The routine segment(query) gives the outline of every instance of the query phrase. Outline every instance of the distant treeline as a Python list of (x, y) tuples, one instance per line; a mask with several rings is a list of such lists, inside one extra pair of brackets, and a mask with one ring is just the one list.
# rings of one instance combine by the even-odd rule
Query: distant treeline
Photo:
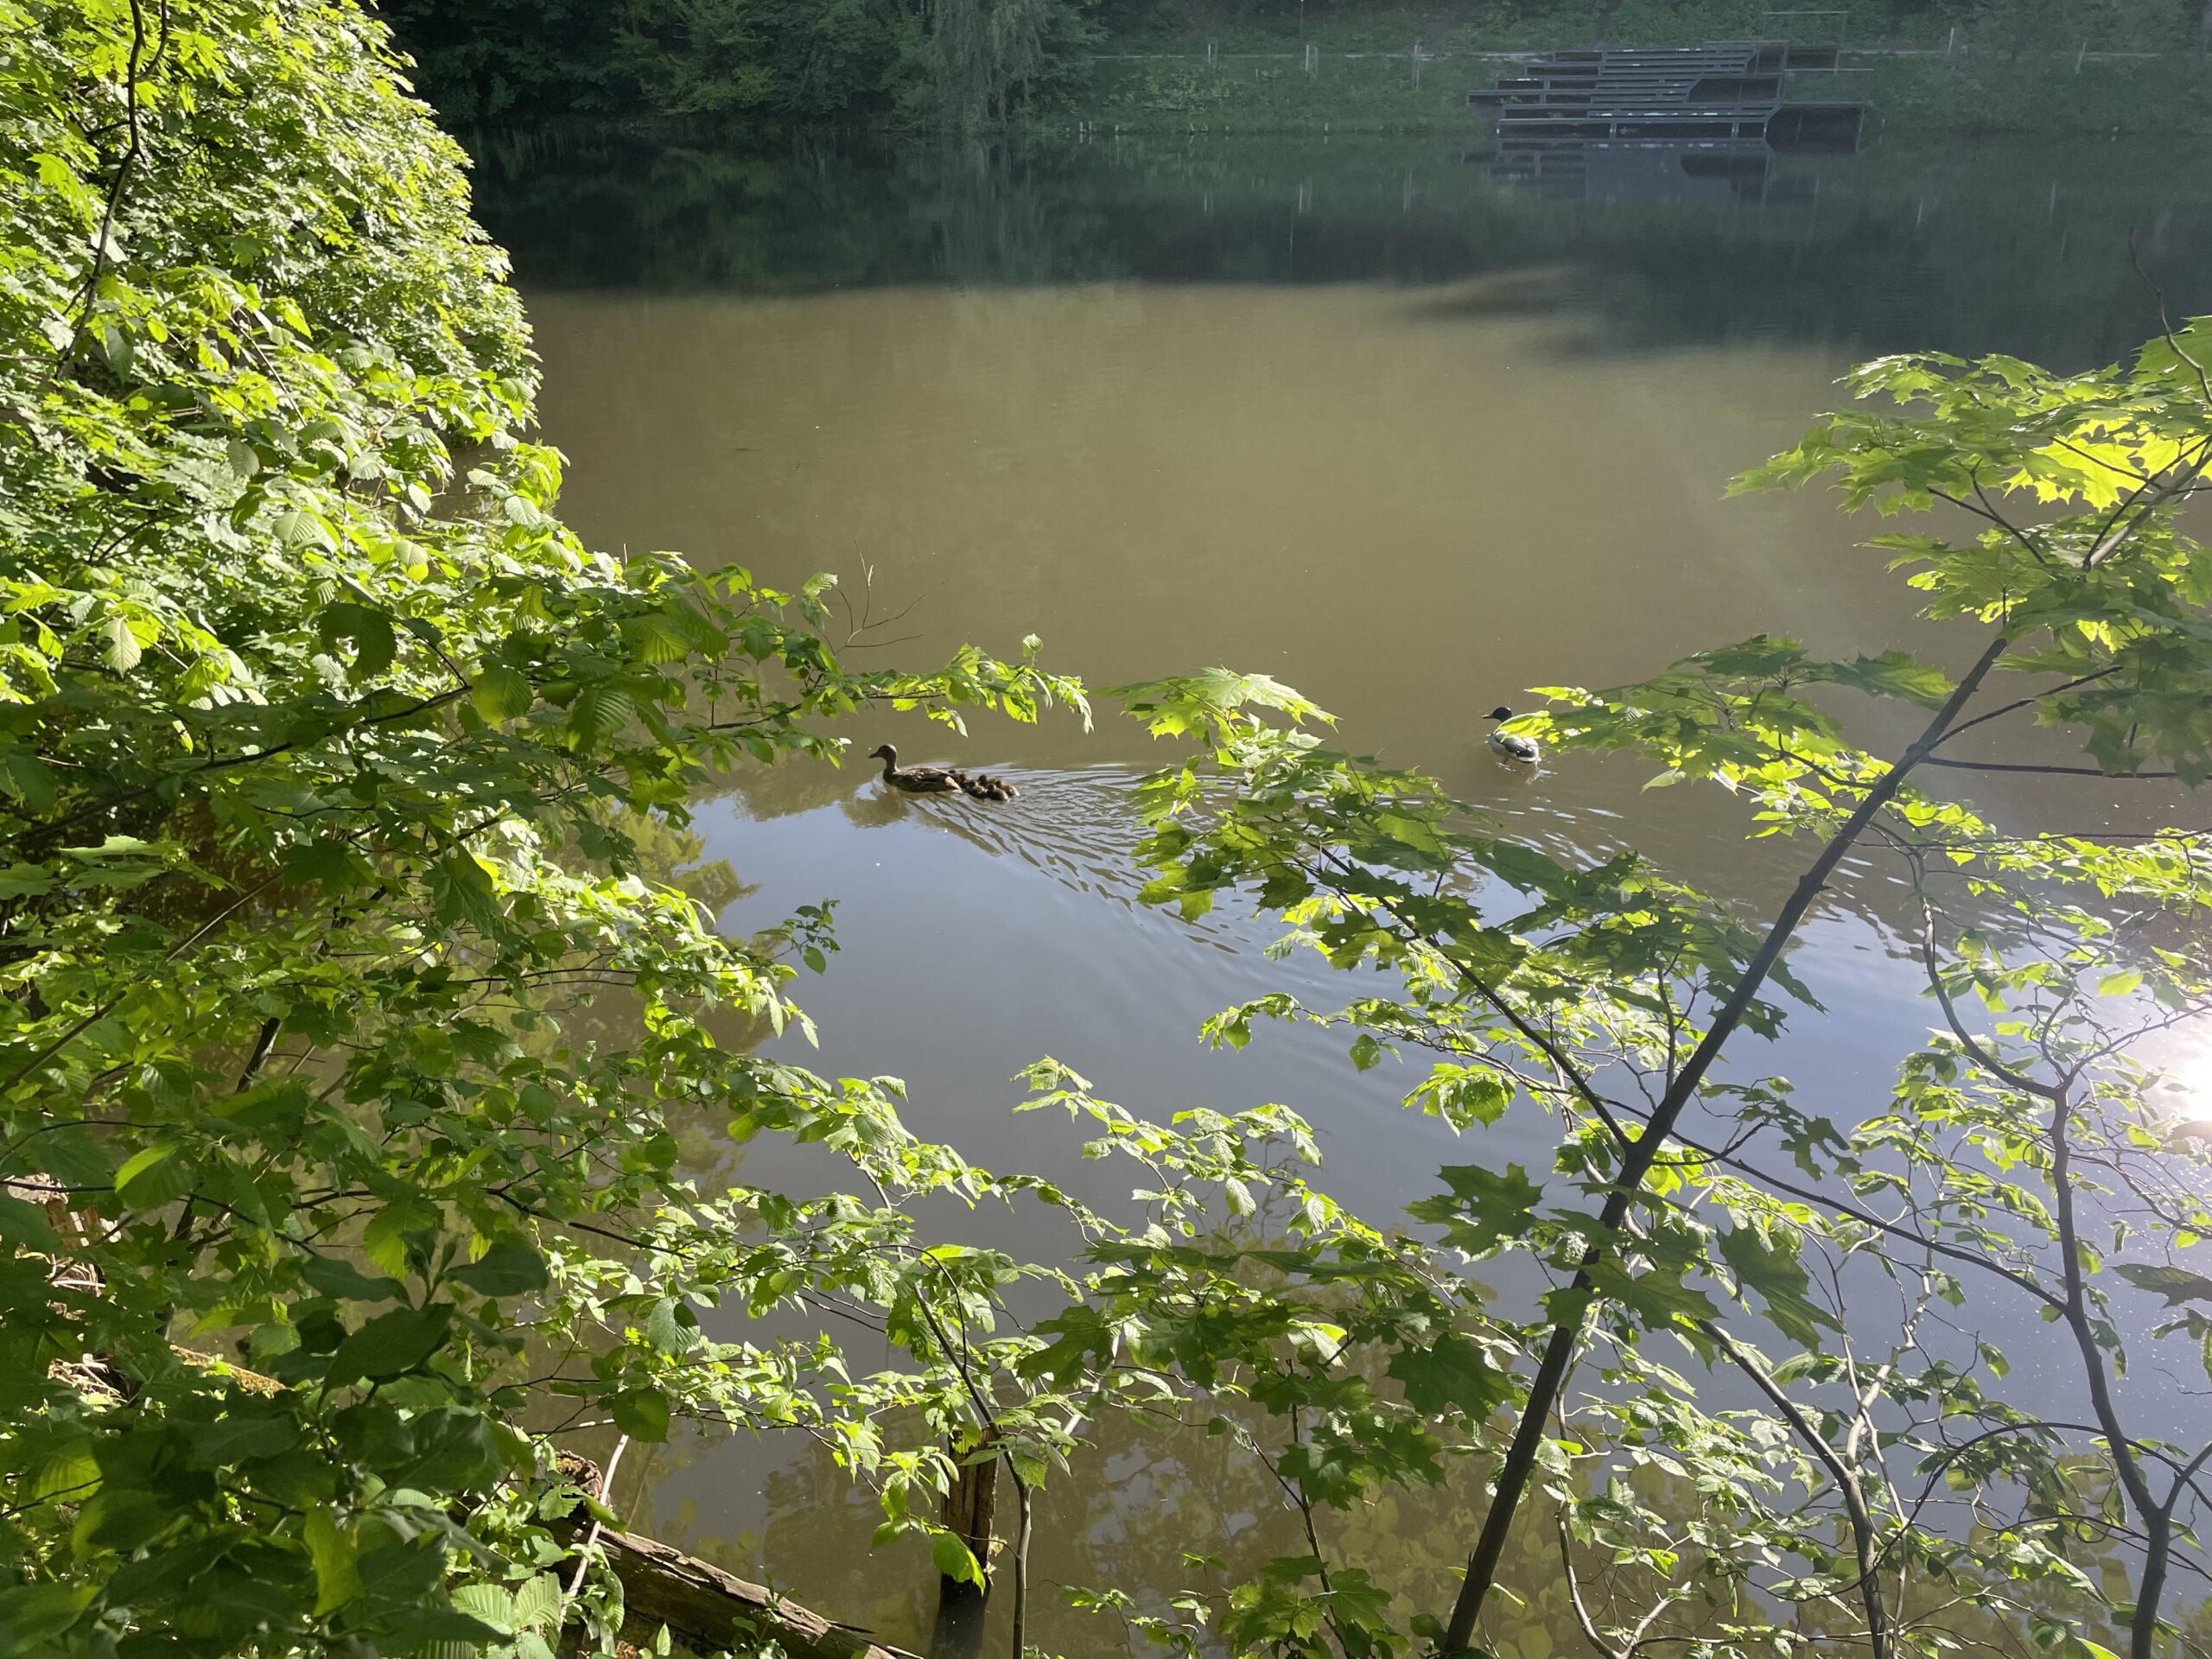
[(1088, 59), (1100, 51), (1194, 49), (1200, 36), (1305, 36), (1335, 50), (1422, 38), (1432, 50), (1772, 36), (1779, 29), (1865, 43), (1966, 41), (1978, 51), (2201, 49), (2212, 29), (2212, 0), (1840, 0), (1830, 13), (1777, 20), (1770, 0), (1432, 0), (1425, 6), (1366, 0), (382, 0), (380, 11), (416, 65), (416, 86), (452, 125), (525, 123), (565, 115), (693, 117), (759, 124), (893, 123), (906, 127), (963, 129), (994, 126), (1047, 105), (1077, 85)]
[(451, 124), (524, 122), (570, 114), (727, 118), (770, 124), (888, 118), (907, 124), (960, 127), (995, 124), (1013, 116), (1082, 63), (1098, 31), (1091, 0), (382, 0), (379, 10), (416, 65), (416, 88)]

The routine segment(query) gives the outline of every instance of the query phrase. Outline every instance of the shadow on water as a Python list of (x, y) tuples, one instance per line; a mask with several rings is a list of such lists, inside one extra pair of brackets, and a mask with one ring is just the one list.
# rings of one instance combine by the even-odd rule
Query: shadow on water
[[(1119, 281), (1286, 284), (1380, 280), (1426, 284), (1535, 270), (1573, 276), (1544, 284), (1544, 306), (1594, 306), (1612, 352), (1752, 336), (1846, 342), (1860, 350), (2009, 351), (2069, 366), (2110, 359), (2153, 329), (2155, 303), (2128, 258), (2132, 238), (2177, 315), (2212, 304), (2212, 172), (2144, 144), (2005, 145), (1924, 154), (1879, 144), (1858, 156), (1727, 156), (1632, 145), (1592, 146), (1531, 169), (1460, 140), (1147, 137), (1012, 146), (820, 143), (778, 155), (671, 146), (620, 137), (520, 133), (479, 140), (479, 210), (531, 289), (805, 294), (830, 289), (906, 284), (1027, 285)], [(1484, 291), (1484, 305), (1514, 303), (1510, 286)]]

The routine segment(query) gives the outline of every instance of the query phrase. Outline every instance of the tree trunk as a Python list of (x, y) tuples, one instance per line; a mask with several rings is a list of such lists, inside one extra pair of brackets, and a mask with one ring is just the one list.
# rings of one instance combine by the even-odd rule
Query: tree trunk
[[(1655, 1158), (1836, 868), (1917, 766), (1934, 752), (2008, 646), (2001, 635), (1986, 647), (1915, 742), (1872, 788), (1800, 880), (1697, 1047), (1671, 1081), (1638, 1139), (1627, 1147), (1613, 1191), (1600, 1211), (1599, 1224), (1607, 1235), (1620, 1230)], [(1520, 1502), (1534, 1471), (1544, 1433), (1579, 1344), (1583, 1308), (1554, 1325), (1522, 1408), (1522, 1415), (1497, 1476), (1493, 1495), (1452, 1607), (1440, 1651), (1453, 1656), (1472, 1648), (1475, 1624), (1494, 1582)], [(1571, 1282), (1586, 1296), (1593, 1286), (1586, 1269)], [(1586, 1248), (1586, 1262), (1602, 1251), (1594, 1242)]]

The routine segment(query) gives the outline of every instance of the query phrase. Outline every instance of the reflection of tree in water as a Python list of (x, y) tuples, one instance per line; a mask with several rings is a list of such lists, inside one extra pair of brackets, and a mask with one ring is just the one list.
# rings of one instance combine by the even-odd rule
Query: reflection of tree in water
[(1104, 280), (1433, 283), (1543, 270), (1546, 280), (1456, 302), (1465, 314), (1571, 304), (1595, 321), (1612, 350), (1755, 335), (1850, 341), (1856, 349), (2013, 350), (2065, 365), (2109, 360), (2155, 326), (2148, 295), (2127, 261), (2132, 234), (2178, 315), (2212, 305), (2212, 203), (2180, 188), (2190, 172), (2171, 155), (2112, 145), (2050, 149), (1996, 146), (1933, 158), (1885, 153), (1777, 162), (1778, 199), (1732, 205), (1551, 203), (1497, 185), (1452, 144), (1134, 139), (1089, 146), (914, 143), (888, 150), (816, 143), (779, 155), (649, 145), (633, 139), (505, 136), (480, 143), (479, 213), (515, 253), (524, 287), (804, 292), (847, 285), (916, 283), (1029, 283)]
[[(1058, 1594), (1063, 1586), (1125, 1589), (1142, 1612), (1167, 1614), (1169, 1596), (1191, 1590), (1218, 1609), (1226, 1586), (1254, 1575), (1267, 1560), (1306, 1553), (1300, 1518), (1267, 1470), (1230, 1436), (1193, 1426), (1161, 1432), (1118, 1416), (1098, 1422), (1073, 1477), (1057, 1472), (1040, 1492), (1032, 1567), (1040, 1600), (1033, 1613), (1032, 1640), (1050, 1653), (1148, 1652), (1107, 1615), (1069, 1608)], [(794, 1596), (904, 1647), (929, 1645), (937, 1610), (936, 1570), (912, 1540), (876, 1554), (868, 1542), (880, 1513), (818, 1448), (807, 1447), (771, 1471), (759, 1487), (760, 1524), (723, 1532), (728, 1522), (691, 1498), (645, 1511), (652, 1524), (735, 1572), (769, 1578)], [(1446, 1604), (1481, 1517), (1478, 1467), (1458, 1461), (1440, 1488), (1388, 1491), (1350, 1511), (1320, 1511), (1322, 1544), (1335, 1561), (1374, 1563), (1406, 1615)], [(1567, 1603), (1552, 1506), (1516, 1533), (1503, 1579), (1525, 1602), (1500, 1601), (1488, 1618), (1484, 1644), (1503, 1659), (1544, 1659), (1589, 1651)], [(1831, 1605), (1727, 1605), (1692, 1604), (1654, 1631), (1674, 1640), (1711, 1623), (1763, 1616), (1810, 1631), (1846, 1627)], [(1605, 1550), (1576, 1547), (1576, 1569), (1588, 1600), (1611, 1597), (1631, 1611), (1649, 1603), (1667, 1583), (1643, 1569), (1613, 1567)], [(2004, 1620), (1961, 1607), (1951, 1622), (1957, 1636), (1989, 1641), (1998, 1654), (2026, 1655), (2022, 1617)], [(1656, 1509), (1688, 1518), (1700, 1510), (1692, 1483), (1649, 1468), (1632, 1477), (1639, 1494)], [(962, 1651), (1000, 1652), (1008, 1613), (1001, 1595)], [(2009, 1586), (2018, 1607), (2055, 1613), (2069, 1611), (2060, 1591)], [(662, 1465), (725, 1455), (710, 1443), (694, 1443), (673, 1459), (657, 1447)], [(2083, 1546), (2077, 1563), (2093, 1574), (2109, 1563), (2110, 1549)], [(1915, 1602), (1949, 1602), (1961, 1586), (1918, 1586)], [(2212, 1607), (2196, 1606), (2186, 1617), (2202, 1628)], [(1694, 1550), (1681, 1564), (1686, 1576), (1700, 1570)], [(1192, 1560), (1215, 1557), (1227, 1570)], [(950, 1643), (931, 1649), (950, 1659)]]
[[(1060, 1586), (1127, 1589), (1146, 1612), (1166, 1612), (1168, 1596), (1188, 1587), (1208, 1596), (1274, 1558), (1306, 1553), (1300, 1521), (1265, 1466), (1226, 1434), (1210, 1434), (1201, 1427), (1160, 1432), (1116, 1416), (1093, 1425), (1093, 1446), (1071, 1476), (1057, 1471), (1039, 1493), (1032, 1570), (1040, 1600), (1033, 1615), (1032, 1640), (1052, 1652), (1076, 1654), (1141, 1649), (1106, 1616), (1076, 1611), (1059, 1600)], [(935, 1573), (923, 1550), (910, 1542), (874, 1556), (868, 1542), (879, 1515), (823, 1453), (810, 1449), (771, 1475), (762, 1487), (768, 1520), (758, 1539), (736, 1540), (742, 1560), (762, 1562), (798, 1595), (906, 1646), (925, 1643), (935, 1613)], [(1477, 1515), (1444, 1488), (1421, 1493), (1389, 1492), (1373, 1507), (1345, 1516), (1324, 1512), (1325, 1542), (1339, 1559), (1385, 1562), (1390, 1583), (1418, 1605), (1433, 1605), (1461, 1563)], [(1532, 1608), (1499, 1625), (1528, 1659), (1541, 1659), (1549, 1644), (1528, 1645), (1529, 1632), (1553, 1630), (1565, 1641), (1564, 1606)], [(1007, 1611), (1001, 1596), (992, 1608), (983, 1651), (1000, 1651)], [(1541, 1546), (1522, 1542), (1530, 1557), (1523, 1583), (1541, 1583)], [(1229, 1573), (1187, 1562), (1190, 1554), (1225, 1560)]]
[(931, 140), (862, 159), (836, 143), (810, 142), (785, 154), (645, 145), (632, 140), (520, 134), (480, 141), (477, 192), (480, 213), (512, 246), (529, 250), (518, 272), (526, 287), (721, 289), (751, 292), (806, 292), (835, 286), (924, 281), (1051, 282), (1105, 256), (1083, 190), (1060, 187), (984, 140)]

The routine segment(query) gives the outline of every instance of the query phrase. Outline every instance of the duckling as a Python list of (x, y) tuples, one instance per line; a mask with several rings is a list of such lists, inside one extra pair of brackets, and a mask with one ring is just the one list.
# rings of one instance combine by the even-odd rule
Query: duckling
[(1011, 782), (988, 773), (967, 774), (955, 772), (954, 776), (963, 791), (971, 798), (979, 800), (1001, 803), (1013, 799), (1020, 792)]
[[(1493, 752), (1508, 760), (1522, 764), (1535, 764), (1540, 760), (1540, 747), (1535, 740), (1530, 737), (1495, 729), (1487, 736), (1488, 746)], [(1513, 711), (1501, 704), (1486, 717), (1492, 721), (1502, 722), (1514, 719)]]

